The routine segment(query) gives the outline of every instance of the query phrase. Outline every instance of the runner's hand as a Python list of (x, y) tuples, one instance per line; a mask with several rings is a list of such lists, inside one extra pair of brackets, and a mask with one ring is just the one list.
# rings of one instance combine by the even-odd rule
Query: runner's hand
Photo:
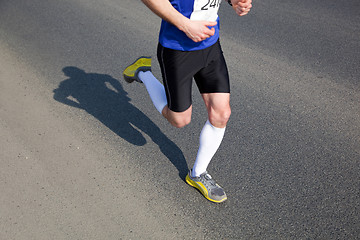
[(247, 14), (250, 10), (252, 6), (252, 0), (232, 0), (232, 5), (234, 9), (239, 16), (243, 16)]
[(189, 20), (183, 30), (183, 31), (189, 38), (195, 42), (199, 42), (204, 40), (214, 35), (215, 33), (215, 28), (208, 28), (217, 25), (217, 22), (201, 21), (197, 21)]

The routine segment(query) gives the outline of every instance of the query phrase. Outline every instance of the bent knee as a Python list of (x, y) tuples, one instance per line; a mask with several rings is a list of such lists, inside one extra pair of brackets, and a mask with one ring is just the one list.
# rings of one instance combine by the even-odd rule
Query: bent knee
[(209, 114), (209, 120), (213, 126), (217, 127), (222, 128), (226, 126), (228, 121), (229, 121), (231, 114), (231, 109), (229, 108), (230, 109), (226, 109), (218, 111), (211, 111)]
[(174, 112), (167, 108), (163, 112), (164, 117), (166, 118), (171, 125), (177, 128), (181, 128), (184, 127), (190, 123), (191, 121), (192, 106), (190, 106), (186, 111), (182, 112)]
[(188, 118), (175, 119), (171, 119), (173, 120), (169, 121), (171, 125), (177, 128), (182, 128), (189, 124), (190, 124), (191, 120), (191, 117), (186, 117)]

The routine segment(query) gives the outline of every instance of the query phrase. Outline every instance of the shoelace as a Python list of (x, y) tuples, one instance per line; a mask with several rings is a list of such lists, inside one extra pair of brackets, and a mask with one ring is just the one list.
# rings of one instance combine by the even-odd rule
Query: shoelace
[(203, 181), (205, 185), (209, 185), (208, 184), (212, 186), (216, 186), (216, 184), (214, 180), (212, 178), (210, 174), (206, 173), (207, 174), (203, 175), (203, 178), (208, 181)]

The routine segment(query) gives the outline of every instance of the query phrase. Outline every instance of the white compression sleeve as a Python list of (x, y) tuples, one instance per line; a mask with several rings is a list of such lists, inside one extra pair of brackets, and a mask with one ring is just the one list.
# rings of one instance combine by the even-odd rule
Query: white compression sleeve
[(192, 171), (192, 177), (198, 176), (205, 172), (212, 158), (218, 149), (222, 141), (225, 131), (226, 127), (224, 128), (220, 128), (214, 127), (208, 119), (201, 132), (200, 137), (200, 144), (197, 156)]
[(161, 114), (164, 107), (168, 105), (164, 87), (154, 76), (151, 71), (145, 71), (147, 72), (140, 71), (138, 77), (139, 75), (140, 80), (144, 83), (147, 90), (153, 103), (156, 108), (160, 113)]

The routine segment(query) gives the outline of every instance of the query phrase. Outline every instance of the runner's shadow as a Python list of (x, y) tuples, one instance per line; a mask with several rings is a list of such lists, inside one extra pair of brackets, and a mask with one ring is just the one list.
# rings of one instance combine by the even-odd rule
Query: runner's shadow
[(130, 99), (127, 95), (119, 81), (106, 74), (87, 73), (83, 70), (76, 67), (69, 66), (61, 69), (68, 78), (60, 83), (58, 88), (54, 90), (54, 98), (55, 100), (73, 107), (83, 109), (92, 115), (115, 133), (130, 143), (138, 146), (142, 146), (146, 144), (146, 140), (142, 134), (134, 126), (148, 135), (159, 147), (161, 151), (172, 163), (178, 170), (181, 178), (185, 177), (188, 171), (188, 166), (181, 150), (169, 139), (164, 135), (161, 131), (149, 118), (133, 105), (130, 103)]

